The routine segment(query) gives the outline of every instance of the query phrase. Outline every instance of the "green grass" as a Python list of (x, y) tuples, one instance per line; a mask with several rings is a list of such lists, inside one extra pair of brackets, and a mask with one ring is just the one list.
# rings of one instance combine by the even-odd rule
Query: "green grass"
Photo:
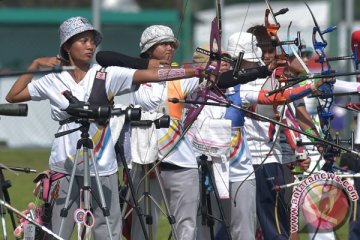
[[(46, 149), (25, 149), (27, 150), (19, 149), (8, 149), (2, 148), (0, 151), (0, 163), (6, 166), (11, 167), (29, 168), (34, 169), (39, 173), (40, 172), (46, 169), (50, 150)], [(33, 180), (38, 173), (27, 173), (17, 171), (13, 172), (5, 169), (2, 169), (3, 175), (6, 181), (11, 181), (11, 186), (8, 190), (10, 198), (11, 206), (12, 206), (20, 211), (25, 210), (28, 203), (35, 200), (35, 198), (32, 193), (34, 186)], [(7, 234), (9, 239), (15, 239), (13, 236), (13, 230), (9, 215), (10, 214), (6, 214), (6, 218)]]
[[(335, 231), (335, 239), (337, 240), (341, 240), (348, 239), (348, 225), (347, 223)], [(305, 240), (309, 239), (308, 234), (306, 232), (302, 232), (298, 235), (300, 236), (300, 240)], [(315, 235), (315, 239), (320, 239), (320, 237), (316, 237)]]

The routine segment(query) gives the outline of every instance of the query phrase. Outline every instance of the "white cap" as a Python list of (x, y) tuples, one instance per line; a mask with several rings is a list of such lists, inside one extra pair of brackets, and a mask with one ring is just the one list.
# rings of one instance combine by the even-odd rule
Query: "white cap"
[(260, 60), (262, 56), (262, 49), (257, 46), (257, 42), (256, 38), (253, 34), (245, 32), (238, 32), (233, 34), (229, 37), (227, 51), (233, 57), (238, 57), (238, 56), (240, 52), (244, 52), (244, 56), (243, 59), (250, 62), (260, 62)]
[(141, 54), (145, 53), (147, 51), (153, 46), (156, 44), (166, 42), (171, 42), (175, 43), (177, 49), (179, 46), (179, 42), (175, 37), (172, 30), (169, 27), (161, 25), (153, 25), (145, 29), (141, 37), (140, 44)]

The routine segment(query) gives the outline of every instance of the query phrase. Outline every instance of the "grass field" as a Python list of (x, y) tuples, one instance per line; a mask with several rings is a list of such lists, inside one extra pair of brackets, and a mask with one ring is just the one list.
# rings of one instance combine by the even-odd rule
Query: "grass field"
[[(11, 205), (20, 211), (25, 209), (28, 203), (35, 200), (35, 198), (32, 193), (34, 185), (32, 182), (36, 175), (46, 169), (48, 165), (48, 159), (50, 151), (49, 149), (12, 149), (2, 148), (0, 151), (0, 163), (6, 166), (36, 169), (37, 173), (30, 173), (16, 172), (17, 175), (10, 171), (2, 169), (5, 179), (11, 182), (11, 187), (7, 189), (10, 195)], [(165, 216), (161, 214), (158, 226), (158, 240), (163, 240), (168, 239), (170, 228)], [(348, 224), (346, 224), (337, 231), (337, 239), (347, 239)], [(9, 216), (9, 214), (6, 214), (6, 220), (8, 239), (15, 239), (12, 234), (12, 228)], [(307, 239), (307, 234), (300, 234), (300, 239)]]

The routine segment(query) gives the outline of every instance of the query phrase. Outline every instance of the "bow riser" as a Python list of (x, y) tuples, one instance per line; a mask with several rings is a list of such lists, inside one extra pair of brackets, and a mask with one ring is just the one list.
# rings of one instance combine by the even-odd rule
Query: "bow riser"
[[(193, 94), (194, 98), (190, 100), (206, 102), (208, 98), (208, 94), (210, 93), (210, 89), (217, 83), (217, 77), (219, 73), (221, 64), (221, 39), (220, 28), (221, 30), (219, 19), (218, 17), (215, 17), (211, 23), (210, 44), (209, 60), (208, 61), (205, 68), (205, 72), (208, 73), (206, 77), (208, 81), (206, 82), (205, 86), (201, 87)], [(203, 103), (199, 105), (197, 104), (192, 104), (188, 110), (186, 116), (184, 120), (184, 128), (186, 132), (190, 128), (192, 124), (197, 118), (204, 107)], [(215, 75), (215, 81), (210, 80), (211, 75)], [(213, 65), (214, 60), (216, 62), (216, 66)]]

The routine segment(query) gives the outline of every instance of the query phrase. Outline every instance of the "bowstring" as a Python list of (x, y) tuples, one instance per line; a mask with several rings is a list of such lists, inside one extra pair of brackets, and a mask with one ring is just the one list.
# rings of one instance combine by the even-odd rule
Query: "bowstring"
[[(289, 48), (294, 54), (294, 55), (300, 63), (307, 74), (312, 74), (311, 72), (305, 63), (299, 55), (289, 43)], [(309, 173), (308, 171), (306, 176), (304, 173), (302, 181), (314, 173), (319, 165), (321, 160), (323, 159), (323, 156), (324, 152), (321, 152), (321, 154), (318, 150), (320, 157), (319, 155), (319, 159), (315, 161), (315, 165), (314, 166)], [(290, 37), (290, 29), (291, 21), (288, 30), (288, 41)], [(305, 149), (309, 155), (309, 151), (305, 146)], [(312, 118), (313, 122), (317, 122), (317, 120)], [(306, 80), (306, 82), (311, 82), (311, 80)], [(316, 151), (315, 148), (314, 151)]]

